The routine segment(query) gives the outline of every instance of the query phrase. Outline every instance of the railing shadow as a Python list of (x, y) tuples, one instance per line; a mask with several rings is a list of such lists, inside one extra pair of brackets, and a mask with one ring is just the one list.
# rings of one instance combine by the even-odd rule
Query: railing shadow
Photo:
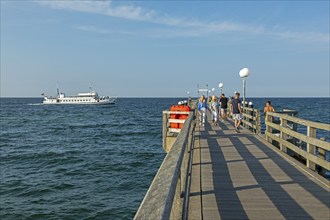
[[(306, 177), (303, 173), (298, 170), (288, 162), (275, 152), (272, 152), (272, 155), (268, 155), (272, 157), (274, 163), (286, 174), (292, 179), (292, 181), (298, 184), (325, 205), (329, 207), (330, 205), (330, 199), (329, 192), (325, 189), (321, 187), (313, 181), (310, 179), (306, 178)], [(249, 135), (246, 137), (263, 152), (266, 154), (269, 154), (269, 148), (266, 146), (259, 140), (256, 137)], [(294, 173), (296, 175), (291, 175)], [(297, 163), (299, 163), (298, 160)]]
[[(281, 214), (287, 219), (301, 217), (299, 218), (309, 219), (313, 218), (296, 202), (281, 186), (282, 183), (277, 183), (262, 164), (259, 159), (253, 156), (252, 154), (241, 141), (238, 137), (231, 137), (230, 139), (239, 154), (245, 159), (246, 157), (245, 162), (250, 171), (257, 182), (256, 188), (261, 188)], [(283, 159), (279, 157), (276, 158), (276, 152), (265, 151), (264, 153), (270, 158), (274, 161)], [(249, 135), (242, 134), (241, 136), (249, 137)], [(294, 184), (294, 181), (289, 182)], [(287, 210), (290, 209), (290, 212)], [(288, 165), (288, 167), (292, 165)]]
[[(220, 147), (215, 139), (211, 139), (207, 138), (207, 144), (208, 144), (211, 157), (210, 163), (213, 169), (213, 180), (214, 190), (210, 191), (201, 191), (202, 196), (209, 194), (215, 194), (218, 208), (221, 219), (227, 219), (231, 218), (240, 219), (249, 219), (237, 195), (230, 176), (227, 164), (225, 163), (225, 159)], [(206, 122), (205, 127), (205, 131), (201, 131), (201, 138), (205, 138), (208, 136), (207, 131), (211, 130), (212, 128), (210, 124)]]
[[(229, 138), (232, 144), (236, 149), (239, 155), (243, 158), (247, 166), (257, 183), (257, 185), (242, 187), (234, 187), (229, 171), (228, 166), (222, 149), (217, 140), (216, 135), (220, 138), (224, 133), (218, 129), (215, 135), (211, 135), (211, 138), (207, 138), (207, 143), (209, 147), (211, 160), (214, 191), (219, 212), (221, 218), (226, 219), (232, 218), (239, 219), (248, 219), (247, 214), (237, 194), (238, 191), (246, 189), (256, 188), (260, 189), (267, 195), (270, 200), (285, 219), (312, 219), (313, 217), (293, 198), (290, 195), (282, 186), (286, 184), (298, 184), (329, 208), (329, 199), (328, 192), (320, 187), (315, 183), (309, 179), (297, 169), (275, 152), (269, 149), (265, 144), (260, 141), (252, 134), (238, 134), (226, 135), (225, 138)], [(277, 183), (261, 162), (261, 158), (256, 158), (249, 150), (245, 144), (239, 139), (246, 138), (261, 150), (266, 156), (266, 158), (271, 158), (276, 165), (287, 175), (293, 180)], [(212, 130), (212, 126), (208, 123), (205, 123), (205, 130), (200, 133), (206, 137), (208, 131)], [(224, 124), (219, 124), (222, 130), (230, 129)], [(201, 192), (204, 193), (213, 193), (211, 192)]]

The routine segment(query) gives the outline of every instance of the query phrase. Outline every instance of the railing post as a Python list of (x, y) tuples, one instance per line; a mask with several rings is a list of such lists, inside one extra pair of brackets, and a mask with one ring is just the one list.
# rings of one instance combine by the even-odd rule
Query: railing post
[[(287, 126), (287, 120), (282, 118), (280, 118), (280, 124), (282, 128), (286, 128)], [(288, 139), (288, 135), (287, 134), (282, 131), (284, 130), (280, 130), (280, 137), (282, 140), (286, 140)], [(287, 149), (284, 144), (280, 143), (280, 150), (284, 152), (287, 152)]]
[[(272, 127), (268, 125), (267, 124), (267, 123), (266, 124), (266, 141), (269, 141), (267, 142), (272, 143), (272, 140), (267, 133), (271, 133), (270, 134), (272, 133)], [(271, 122), (272, 122), (272, 116), (268, 114), (266, 114), (265, 119), (266, 122)]]
[(166, 143), (167, 137), (167, 128), (168, 114), (163, 112), (162, 117), (162, 125), (163, 129), (162, 127), (163, 139), (163, 147), (166, 151), (167, 147)]
[[(315, 146), (309, 143), (307, 143), (307, 150), (308, 154), (306, 160), (306, 166), (314, 171), (315, 171), (315, 163), (311, 162), (309, 159), (309, 154), (315, 155)], [(307, 136), (312, 138), (316, 138), (316, 129), (312, 127), (308, 126), (307, 129)]]
[(252, 111), (252, 118), (253, 116), (252, 121), (252, 128), (253, 132), (257, 134), (257, 122), (258, 124), (257, 117), (257, 110), (253, 108)]
[(244, 128), (245, 126), (245, 108), (243, 103), (242, 113), (242, 117), (241, 124)]
[(257, 133), (260, 134), (261, 132), (261, 121), (260, 110), (257, 110), (256, 114), (256, 118), (257, 122), (256, 121), (257, 125)]

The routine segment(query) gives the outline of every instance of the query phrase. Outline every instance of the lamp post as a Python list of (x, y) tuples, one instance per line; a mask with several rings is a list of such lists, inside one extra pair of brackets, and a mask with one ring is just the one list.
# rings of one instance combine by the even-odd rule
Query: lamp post
[(207, 95), (207, 100), (210, 92), (208, 89), (208, 84), (206, 85)]
[(212, 88), (213, 96), (214, 94), (215, 88)]
[(246, 79), (250, 74), (250, 72), (248, 68), (244, 68), (240, 70), (239, 74), (242, 79), (243, 79), (243, 107), (245, 107), (246, 90)]
[(220, 93), (221, 96), (222, 94), (223, 83), (219, 83)]

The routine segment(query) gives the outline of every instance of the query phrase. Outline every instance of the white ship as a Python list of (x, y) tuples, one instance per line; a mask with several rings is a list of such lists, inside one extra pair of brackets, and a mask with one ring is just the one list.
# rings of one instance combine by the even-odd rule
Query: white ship
[(115, 104), (116, 100), (116, 98), (107, 96), (99, 96), (97, 92), (93, 91), (92, 91), (85, 93), (80, 93), (79, 92), (77, 96), (65, 96), (65, 94), (59, 92), (59, 89), (57, 89), (57, 97), (49, 97), (44, 94), (45, 93), (41, 94), (44, 96), (43, 104)]

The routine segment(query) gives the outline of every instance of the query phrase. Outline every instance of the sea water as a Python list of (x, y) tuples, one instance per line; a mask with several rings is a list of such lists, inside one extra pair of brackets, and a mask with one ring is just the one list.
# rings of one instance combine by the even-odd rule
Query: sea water
[[(140, 204), (150, 184), (165, 156), (162, 146), (162, 112), (183, 98), (118, 98), (116, 105), (43, 105), (41, 98), (1, 98), (0, 163), (0, 219), (132, 219)], [(298, 116), (304, 119), (326, 123), (330, 123), (330, 105), (329, 98), (272, 98), (272, 103), (276, 110), (283, 108), (290, 108), (298, 111)], [(254, 102), (254, 106), (262, 109), (267, 99), (263, 98), (247, 99)], [(322, 136), (329, 140), (329, 132), (322, 132)]]

